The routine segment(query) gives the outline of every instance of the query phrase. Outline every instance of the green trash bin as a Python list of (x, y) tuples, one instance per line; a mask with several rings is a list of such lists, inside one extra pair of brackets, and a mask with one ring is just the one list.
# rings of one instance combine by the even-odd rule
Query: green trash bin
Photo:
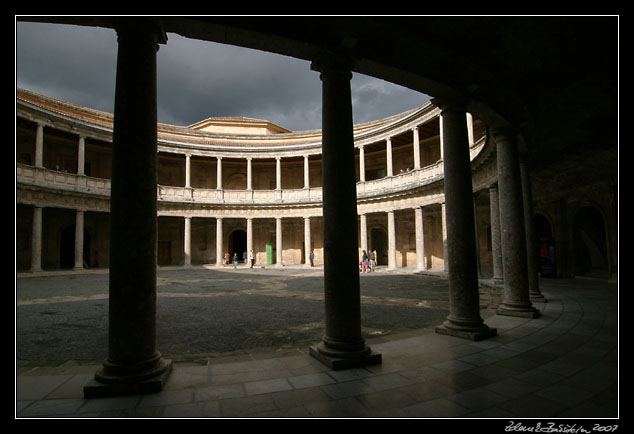
[(274, 256), (274, 251), (273, 244), (271, 243), (267, 243), (266, 245), (267, 265), (269, 265), (273, 264)]

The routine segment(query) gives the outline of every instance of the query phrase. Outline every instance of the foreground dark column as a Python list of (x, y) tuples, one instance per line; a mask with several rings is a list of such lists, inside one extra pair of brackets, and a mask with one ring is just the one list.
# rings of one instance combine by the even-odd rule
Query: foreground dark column
[(161, 390), (171, 369), (171, 361), (164, 360), (156, 349), (156, 273), (157, 217), (156, 189), (157, 183), (157, 136), (156, 53), (159, 42), (165, 42), (165, 35), (150, 20), (138, 19), (124, 20), (116, 27), (119, 45), (118, 52), (113, 137), (110, 227), (109, 333), (108, 358), (95, 376), (95, 380), (84, 388), (85, 398), (157, 392)]
[(476, 241), (469, 148), (466, 121), (466, 110), (461, 100), (434, 100), (433, 103), (442, 109), (444, 182), (447, 241), (450, 313), (443, 325), (436, 328), (435, 332), (475, 340), (480, 340), (496, 335), (496, 330), (485, 325), (480, 315)]
[(351, 72), (350, 66), (337, 57), (329, 56), (313, 62), (311, 69), (321, 72), (323, 105), (322, 136), (324, 273), (326, 330), (321, 342), (310, 348), (310, 354), (333, 369), (342, 369), (380, 363), (381, 355), (373, 352), (365, 343), (361, 333), (360, 302), (360, 286), (358, 264), (358, 219), (356, 201), (356, 188), (351, 96), (350, 86)]
[(497, 129), (492, 131), (497, 147), (497, 159), (500, 217), (503, 266), (504, 290), (503, 300), (497, 311), (498, 314), (533, 318), (539, 316), (539, 311), (534, 308), (531, 303), (529, 293), (526, 239), (523, 198), (520, 172), (519, 155), (515, 131), (508, 129)]

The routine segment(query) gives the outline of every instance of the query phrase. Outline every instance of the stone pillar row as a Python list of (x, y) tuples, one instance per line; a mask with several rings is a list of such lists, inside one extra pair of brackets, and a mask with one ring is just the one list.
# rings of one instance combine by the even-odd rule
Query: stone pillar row
[[(92, 381), (83, 388), (85, 398), (158, 392), (163, 388), (172, 365), (156, 348), (157, 148), (156, 57), (159, 44), (166, 43), (167, 38), (158, 21), (151, 18), (117, 18), (115, 25), (118, 38), (118, 52), (114, 115), (111, 202), (108, 356)], [(358, 268), (358, 224), (350, 79), (353, 65), (347, 57), (327, 52), (312, 61), (311, 69), (319, 72), (322, 85), (322, 136), (325, 329), (321, 341), (310, 348), (310, 354), (332, 369), (342, 369), (381, 363), (381, 356), (367, 346), (361, 332), (360, 279)], [(442, 109), (442, 122), (447, 254), (449, 285), (449, 315), (437, 332), (476, 340), (495, 335), (496, 331), (485, 325), (479, 313), (479, 303), (475, 231), (465, 102), (459, 99), (437, 99), (433, 102)], [(517, 148), (512, 134), (505, 132), (495, 136), (498, 147), (499, 201), (505, 296), (501, 311), (534, 312), (529, 298), (526, 258), (527, 254)], [(41, 237), (41, 208), (35, 208), (33, 229), (34, 247)], [(281, 252), (281, 217), (276, 222), (279, 260)], [(417, 233), (422, 234), (422, 214), (416, 211)], [(217, 237), (222, 242), (222, 219), (218, 219)], [(388, 214), (390, 232), (394, 232), (394, 213)], [(83, 226), (83, 213), (77, 213), (77, 226)], [(218, 158), (219, 189), (221, 185), (221, 158)], [(277, 187), (280, 187), (278, 159)]]
[[(423, 207), (414, 207), (415, 219), (417, 266), (417, 270), (426, 270), (424, 244), (423, 211)], [(396, 234), (395, 215), (394, 211), (387, 211), (388, 223), (388, 247), (389, 255), (388, 270), (396, 270)], [(191, 266), (191, 217), (184, 217), (184, 266)], [(223, 247), (224, 242), (222, 225), (223, 217), (216, 217), (217, 227), (216, 241), (217, 245), (217, 265), (222, 265)], [(368, 252), (367, 214), (359, 214), (360, 230), (360, 249)], [(304, 238), (306, 249), (305, 265), (310, 263), (308, 255), (310, 254), (311, 238), (310, 217), (303, 217), (304, 223)], [(253, 249), (253, 218), (249, 216), (246, 220), (247, 226), (247, 253)], [(282, 218), (276, 218), (276, 241), (280, 247), (275, 250), (281, 251), (283, 237), (281, 229)], [(277, 263), (282, 265), (283, 261), (278, 252)], [(78, 211), (78, 219), (83, 216), (83, 212)], [(80, 248), (78, 243), (76, 249)]]

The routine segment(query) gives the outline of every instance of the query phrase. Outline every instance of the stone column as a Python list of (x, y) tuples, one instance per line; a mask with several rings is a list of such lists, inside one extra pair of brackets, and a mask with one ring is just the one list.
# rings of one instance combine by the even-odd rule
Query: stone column
[(502, 303), (497, 310), (497, 314), (535, 318), (540, 314), (532, 305), (530, 299), (528, 281), (526, 237), (524, 217), (523, 201), (516, 132), (510, 129), (497, 129), (492, 131), (497, 147), (497, 162), (501, 234), (504, 286), (504, 294)]
[(388, 270), (392, 270), (396, 269), (396, 239), (395, 220), (395, 216), (394, 211), (387, 211), (388, 241)]
[(392, 153), (392, 149), (391, 138), (387, 138), (389, 139), (386, 139), (386, 158), (387, 172), (387, 176), (393, 176), (393, 168)]
[(305, 256), (305, 265), (310, 268), (310, 260), (309, 256), (311, 251), (311, 234), (310, 217), (304, 217), (304, 234)]
[(365, 157), (364, 146), (359, 147), (359, 172), (360, 182), (364, 182), (366, 181), (365, 174)]
[(475, 242), (476, 252), (477, 272), (478, 276), (482, 276), (480, 257), (480, 247), (479, 240), (478, 225), (477, 220), (478, 222), (477, 211), (477, 196), (475, 193), (473, 196), (473, 202), (474, 224)]
[(497, 182), (489, 187), (490, 202), (491, 224), (492, 251), (493, 269), (493, 275), (492, 280), (496, 283), (503, 283), (502, 261), (501, 240), (499, 216), (498, 191)]
[(414, 169), (421, 169), (420, 152), (419, 134), (418, 127), (414, 127), (412, 131), (413, 131), (413, 145), (414, 165)]
[(426, 270), (425, 258), (424, 239), (423, 207), (415, 207), (415, 228), (416, 246), (417, 268), (418, 271)]
[(310, 184), (309, 165), (309, 159), (308, 155), (304, 155), (304, 188), (306, 189), (310, 188)]
[(41, 264), (41, 255), (42, 233), (42, 208), (40, 207), (34, 206), (33, 211), (32, 233), (31, 242), (31, 264), (30, 271), (35, 272), (42, 271)]
[(186, 156), (185, 175), (185, 188), (191, 188), (191, 160), (190, 162), (191, 155), (186, 153), (185, 158)]
[(464, 103), (458, 99), (440, 100), (436, 99), (432, 102), (441, 108), (443, 120), (444, 188), (447, 231), (448, 272), (449, 282), (449, 314), (443, 325), (435, 329), (439, 333), (475, 340), (481, 340), (495, 335), (497, 331), (486, 326), (480, 316), (479, 295), (479, 287), (477, 269), (475, 226), (473, 208), (471, 172)]
[(280, 267), (283, 266), (283, 247), (282, 242), (283, 244), (282, 231), (282, 218), (277, 216), (276, 221), (276, 247), (275, 245), (276, 253), (276, 266)]
[(468, 136), (468, 142), (470, 146), (474, 143), (474, 138), (473, 121), (473, 117), (471, 113), (466, 113), (466, 117)]
[(276, 190), (281, 190), (281, 157), (276, 157)]
[(443, 252), (443, 268), (445, 272), (447, 272), (449, 263), (448, 258), (449, 258), (447, 246), (447, 226), (446, 209), (445, 202), (441, 202), (441, 220), (442, 230)]
[(246, 224), (247, 230), (247, 258), (246, 258), (248, 261), (249, 254), (253, 248), (253, 218), (247, 218), (246, 220), (247, 226)]
[(74, 270), (83, 270), (83, 265), (84, 235), (84, 212), (77, 209), (76, 214), (75, 236), (74, 265)]
[(218, 266), (222, 266), (224, 257), (223, 246), (223, 220), (221, 217), (217, 217), (216, 220), (216, 263)]
[(247, 184), (246, 189), (248, 190), (252, 190), (252, 158), (248, 157), (250, 158), (247, 158)]
[(334, 55), (327, 55), (312, 62), (311, 69), (319, 71), (322, 84), (322, 139), (324, 266), (324, 291), (326, 330), (320, 343), (310, 348), (310, 354), (333, 369), (342, 369), (380, 363), (381, 355), (373, 352), (366, 344), (361, 332), (360, 281), (358, 269), (358, 241), (355, 163), (350, 82), (351, 76), (351, 66), (347, 60)]
[(362, 214), (358, 217), (360, 217), (360, 242), (361, 250), (364, 251), (368, 252), (368, 244), (367, 221), (367, 216), (366, 214)]
[(546, 301), (539, 288), (538, 273), (539, 267), (537, 257), (537, 248), (534, 221), (534, 216), (531, 184), (530, 177), (525, 161), (520, 160), (520, 169), (522, 189), (525, 222), (527, 253), (527, 267), (530, 299), (536, 301)]
[(85, 174), (85, 139), (83, 136), (79, 136), (78, 151), (78, 158), (77, 175), (82, 176), (86, 175)]
[(442, 112), (439, 117), (439, 123), (440, 153), (440, 160), (444, 160), (444, 136), (443, 131), (444, 125)]
[(34, 162), (36, 167), (43, 167), (43, 134), (44, 136), (43, 128), (44, 128), (43, 124), (38, 123), (36, 129), (35, 157), (35, 161)]
[(191, 217), (185, 217), (184, 220), (184, 266), (191, 266)]
[(158, 44), (166, 42), (166, 34), (153, 20), (142, 18), (118, 18), (115, 26), (118, 37), (118, 51), (113, 130), (110, 214), (109, 332), (108, 358), (95, 376), (96, 381), (84, 388), (85, 397), (147, 393), (161, 391), (171, 369), (171, 361), (163, 359), (156, 347), (156, 298), (157, 240), (157, 102), (156, 59)]
[(222, 157), (218, 156), (217, 159), (217, 187), (218, 191), (223, 189), (222, 176)]

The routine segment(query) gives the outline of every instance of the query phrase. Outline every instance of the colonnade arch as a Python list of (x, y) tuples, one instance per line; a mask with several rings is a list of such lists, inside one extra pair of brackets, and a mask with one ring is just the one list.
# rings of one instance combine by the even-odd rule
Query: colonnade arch
[(573, 246), (575, 253), (573, 258), (574, 262), (574, 270), (576, 275), (586, 275), (590, 276), (595, 275), (609, 277), (608, 237), (604, 217), (596, 206), (590, 205), (585, 205), (577, 210), (573, 218), (572, 233)]

